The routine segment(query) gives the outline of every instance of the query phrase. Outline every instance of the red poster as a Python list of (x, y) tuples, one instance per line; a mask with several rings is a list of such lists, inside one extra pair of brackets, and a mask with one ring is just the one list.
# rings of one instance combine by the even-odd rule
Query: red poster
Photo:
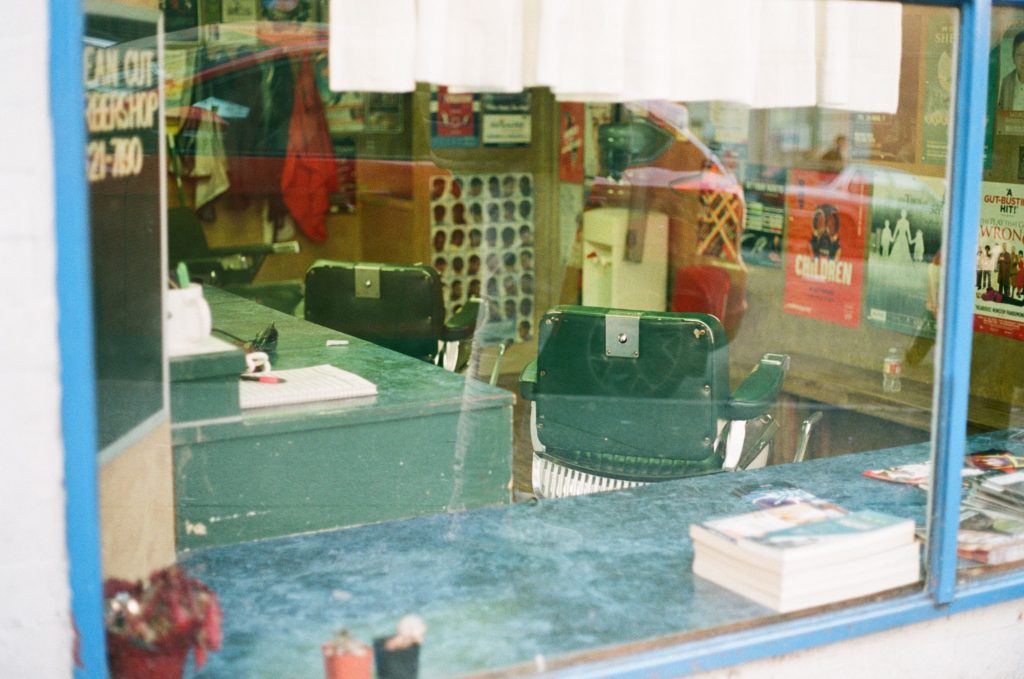
[(463, 93), (455, 94), (448, 92), (447, 87), (440, 86), (437, 93), (437, 116), (436, 137), (474, 137), (475, 133), (474, 124), (474, 101), (475, 95), (471, 93)]
[(850, 166), (841, 174), (801, 170), (790, 171), (786, 197), (788, 218), (787, 223), (784, 304), (784, 312), (853, 327), (859, 324), (865, 240), (869, 216), (869, 183)]
[(564, 182), (582, 183), (584, 178), (583, 155), (583, 130), (585, 107), (584, 103), (568, 102), (562, 102), (559, 109), (560, 121), (560, 137), (559, 164), (560, 180)]

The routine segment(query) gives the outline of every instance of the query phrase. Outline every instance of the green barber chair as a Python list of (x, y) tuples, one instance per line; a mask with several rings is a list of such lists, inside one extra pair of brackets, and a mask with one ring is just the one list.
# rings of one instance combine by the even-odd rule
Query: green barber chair
[(401, 265), (318, 260), (307, 271), (305, 281), (305, 320), (358, 337), (407, 355), (460, 371), (468, 361), (479, 310), (479, 299), (469, 299), (459, 312), (446, 320), (440, 276), (433, 267), (420, 265)]
[(724, 329), (716, 316), (700, 313), (644, 312), (577, 306), (557, 306), (545, 314), (540, 325), (538, 357), (521, 373), (521, 395), (532, 402), (533, 458), (533, 487), (538, 497), (557, 497), (637, 486), (647, 483), (765, 464), (777, 426), (769, 412), (775, 404), (790, 359), (782, 354), (765, 354), (740, 387), (730, 394), (728, 346)]

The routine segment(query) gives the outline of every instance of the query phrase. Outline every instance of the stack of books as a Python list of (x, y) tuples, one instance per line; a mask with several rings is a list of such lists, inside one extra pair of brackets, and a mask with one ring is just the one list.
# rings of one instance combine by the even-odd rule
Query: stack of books
[(689, 526), (695, 553), (693, 571), (697, 575), (779, 612), (788, 612), (868, 595), (914, 583), (920, 579), (920, 543), (915, 539), (915, 521), (868, 510), (851, 512), (826, 501), (815, 499), (707, 521)]

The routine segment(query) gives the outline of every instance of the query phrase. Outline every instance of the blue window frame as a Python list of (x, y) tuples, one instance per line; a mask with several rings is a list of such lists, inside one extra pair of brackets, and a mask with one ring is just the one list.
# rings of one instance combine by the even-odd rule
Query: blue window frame
[[(961, 459), (965, 451), (968, 390), (972, 344), (974, 257), (978, 229), (964, 227), (978, 222), (982, 165), (982, 154), (992, 0), (937, 0), (920, 3), (960, 8), (957, 84), (949, 172), (951, 187), (945, 238), (948, 252), (941, 307), (945, 316), (938, 344), (940, 363), (937, 388), (933, 396), (935, 475), (929, 508), (928, 579), (924, 591), (908, 596), (637, 653), (623, 658), (573, 667), (564, 674), (648, 676), (653, 672), (668, 675), (707, 670), (878, 632), (1024, 596), (1024, 571), (957, 583), (956, 539)], [(85, 133), (80, 109), (66, 103), (82, 100), (80, 49), (82, 14), (79, 2), (50, 0), (51, 105), (55, 139), (58, 286), (63, 393), (62, 413), (67, 487), (67, 529), (74, 617), (81, 642), (81, 654), (86, 669), (76, 669), (76, 676), (106, 676), (102, 615), (101, 579), (96, 488), (96, 423), (95, 378), (90, 365), (73, 359), (90, 349), (82, 344), (92, 336), (90, 263), (84, 166)]]

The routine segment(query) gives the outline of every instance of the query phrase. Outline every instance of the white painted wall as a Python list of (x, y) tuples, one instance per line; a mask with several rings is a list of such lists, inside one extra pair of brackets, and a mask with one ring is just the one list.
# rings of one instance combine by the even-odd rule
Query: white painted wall
[(49, 115), (48, 45), (49, 39), (48, 2), (27, 2), (7, 7), (0, 25), (0, 209), (0, 294), (4, 300), (0, 326), (0, 359), (4, 378), (0, 382), (0, 535), (0, 677), (45, 679), (71, 676), (72, 641), (65, 533), (56, 290), (54, 201), (51, 122)]
[(691, 676), (697, 679), (820, 679), (827, 676), (848, 679), (881, 679), (890, 677), (904, 679), (1020, 679), (1024, 674), (1024, 602), (1018, 600), (898, 629), (730, 668)]

